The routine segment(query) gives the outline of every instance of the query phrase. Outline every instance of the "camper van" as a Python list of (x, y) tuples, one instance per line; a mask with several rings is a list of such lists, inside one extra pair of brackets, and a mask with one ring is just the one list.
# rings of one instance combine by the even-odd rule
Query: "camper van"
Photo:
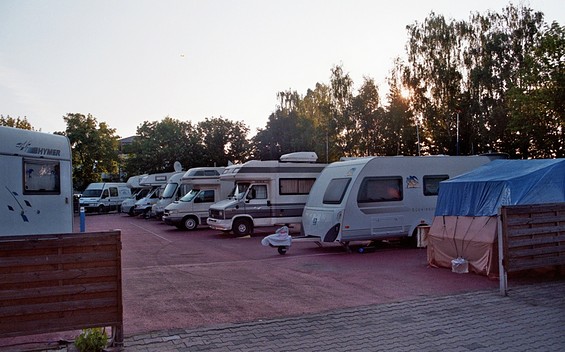
[(317, 154), (309, 152), (300, 152), (283, 155), (279, 160), (260, 161), (254, 159), (234, 168), (227, 168), (221, 176), (221, 180), (233, 181), (234, 187), (227, 199), (221, 201), (211, 206), (207, 223), (213, 229), (224, 231), (231, 231), (239, 236), (251, 234), (255, 227), (270, 226), (281, 224), (300, 224), (303, 210), (311, 188), (314, 182), (324, 168), (326, 164), (316, 164)]
[(143, 178), (140, 182), (140, 186), (144, 187), (148, 187), (150, 189), (146, 196), (136, 201), (133, 211), (134, 215), (143, 215), (146, 217), (150, 217), (152, 208), (163, 194), (163, 192), (168, 182), (175, 174), (179, 174), (179, 172), (170, 172), (168, 173), (163, 173), (151, 174)]
[(48, 234), (57, 233), (73, 233), (73, 201), (71, 151), (69, 140), (63, 136), (8, 127), (0, 126), (0, 164), (3, 170), (0, 174), (0, 235)]
[(102, 213), (114, 210), (120, 211), (120, 208), (123, 201), (131, 197), (131, 191), (129, 187), (127, 187), (126, 183), (110, 183), (103, 182), (99, 183), (90, 183), (82, 193), (82, 195), (79, 201), (80, 206), (84, 208), (86, 212), (95, 212)]
[[(180, 229), (187, 230), (193, 230), (202, 224), (207, 225), (208, 210), (211, 205), (226, 198), (233, 185), (233, 181), (221, 180), (220, 175), (226, 169), (222, 167), (206, 168), (208, 167), (200, 167), (188, 170), (181, 179), (182, 184), (191, 190), (181, 198), (165, 207), (162, 219), (166, 224), (175, 226)], [(228, 166), (229, 169), (235, 166)]]
[(313, 186), (302, 216), (304, 236), (320, 238), (320, 242), (332, 242), (337, 241), (346, 244), (352, 241), (378, 240), (403, 237), (415, 242), (418, 226), (432, 224), (440, 182), (472, 170), (503, 155), (491, 155), (489, 156), (424, 156), (418, 157), (404, 156), (382, 157), (370, 157), (334, 162), (326, 167)]
[(126, 184), (130, 189), (132, 194), (131, 197), (123, 201), (121, 205), (121, 212), (132, 216), (134, 215), (133, 211), (136, 201), (146, 196), (151, 188), (149, 187), (143, 187), (139, 184), (143, 178), (147, 176), (147, 173), (142, 175), (138, 175), (129, 177)]

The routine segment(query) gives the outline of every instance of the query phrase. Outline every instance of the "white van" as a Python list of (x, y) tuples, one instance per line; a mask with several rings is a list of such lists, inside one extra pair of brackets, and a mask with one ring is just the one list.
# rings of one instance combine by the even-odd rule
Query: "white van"
[[(190, 169), (182, 176), (181, 183), (191, 190), (178, 200), (166, 206), (164, 212), (162, 219), (166, 224), (175, 226), (180, 229), (187, 230), (193, 230), (203, 223), (206, 226), (209, 208), (214, 203), (226, 198), (233, 185), (233, 181), (221, 180), (219, 175), (224, 172), (225, 167), (216, 167), (212, 168), (204, 167)], [(226, 168), (232, 168), (235, 166), (229, 166)]]
[(221, 179), (230, 181), (234, 183), (234, 188), (226, 200), (221, 201), (211, 206), (207, 223), (213, 229), (224, 231), (232, 231), (239, 236), (251, 234), (255, 227), (270, 226), (281, 224), (300, 224), (303, 209), (312, 186), (326, 164), (316, 164), (317, 156), (314, 152), (298, 152), (281, 156), (280, 160), (261, 161), (253, 160), (233, 168), (226, 168), (225, 172), (221, 175)]
[(114, 210), (120, 212), (120, 208), (123, 201), (131, 197), (131, 189), (124, 183), (113, 183), (102, 182), (98, 183), (92, 183), (88, 185), (86, 189), (82, 192), (82, 196), (79, 200), (79, 205), (84, 208), (86, 212), (95, 212), (102, 213)]
[(338, 241), (346, 244), (350, 241), (387, 239), (392, 238), (407, 237), (415, 242), (417, 227), (421, 225), (430, 225), (433, 219), (440, 182), (455, 176), (462, 174), (502, 156), (494, 155), (491, 156), (427, 156), (417, 157), (405, 156), (383, 157), (371, 157), (335, 162), (327, 166), (313, 186), (302, 216), (304, 236), (318, 237), (322, 243)]
[(48, 234), (73, 232), (73, 200), (71, 150), (69, 140), (63, 136), (2, 126), (0, 126), (0, 164), (2, 168), (0, 175), (0, 226), (0, 235)]

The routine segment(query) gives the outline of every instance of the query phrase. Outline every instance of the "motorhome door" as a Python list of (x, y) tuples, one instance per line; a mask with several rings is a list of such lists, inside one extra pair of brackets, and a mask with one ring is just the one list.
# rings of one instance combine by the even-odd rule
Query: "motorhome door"
[(245, 204), (245, 213), (249, 214), (254, 218), (262, 218), (271, 217), (271, 204), (269, 200), (268, 193), (268, 189), (266, 184), (253, 184), (248, 190), (244, 204)]

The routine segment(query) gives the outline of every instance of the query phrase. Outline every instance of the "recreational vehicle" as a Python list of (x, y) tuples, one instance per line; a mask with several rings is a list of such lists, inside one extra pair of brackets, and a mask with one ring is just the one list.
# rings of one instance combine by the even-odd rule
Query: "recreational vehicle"
[(103, 182), (99, 183), (90, 183), (82, 193), (82, 195), (79, 201), (80, 206), (84, 208), (86, 212), (91, 212), (96, 211), (100, 213), (116, 210), (119, 212), (123, 201), (131, 197), (131, 191), (129, 187), (127, 187), (126, 183), (108, 183)]
[[(223, 180), (220, 179), (220, 174), (224, 171), (224, 167), (209, 168), (205, 167), (191, 169), (186, 172), (181, 179), (181, 183), (191, 190), (181, 198), (166, 206), (164, 211), (163, 220), (166, 224), (175, 226), (180, 229), (187, 230), (193, 230), (202, 224), (207, 225), (208, 210), (210, 206), (215, 203), (226, 198), (233, 185), (233, 181)], [(235, 166), (228, 166), (229, 169)]]
[(239, 236), (251, 234), (255, 227), (270, 226), (281, 224), (300, 224), (303, 209), (312, 186), (326, 164), (316, 164), (317, 157), (315, 153), (305, 152), (285, 154), (278, 160), (261, 161), (253, 160), (233, 168), (227, 168), (221, 176), (221, 180), (233, 181), (234, 187), (227, 199), (221, 201), (211, 206), (207, 223), (213, 229), (224, 231), (232, 231)]
[(0, 163), (3, 169), (0, 173), (0, 201), (2, 205), (0, 209), (0, 235), (48, 234), (55, 233), (73, 233), (73, 199), (71, 153), (70, 141), (63, 136), (8, 127), (0, 126)]
[(150, 189), (146, 196), (138, 200), (135, 204), (133, 210), (134, 215), (139, 215), (143, 214), (146, 218), (150, 216), (153, 205), (156, 204), (159, 199), (162, 195), (165, 188), (168, 182), (175, 174), (179, 174), (179, 172), (171, 172), (167, 173), (163, 173), (151, 174), (142, 179), (139, 186), (145, 187), (149, 187)]
[(304, 236), (319, 238), (321, 242), (331, 242), (338, 241), (346, 244), (352, 241), (378, 240), (403, 237), (415, 241), (418, 226), (432, 224), (440, 182), (469, 171), (502, 156), (497, 154), (490, 156), (429, 156), (415, 157), (405, 156), (383, 157), (370, 157), (334, 162), (326, 167), (313, 186), (302, 216)]
[(121, 205), (121, 212), (132, 216), (134, 215), (133, 210), (136, 202), (147, 195), (151, 188), (146, 186), (147, 187), (142, 187), (140, 184), (143, 178), (147, 176), (147, 174), (130, 176), (125, 184), (130, 188), (132, 195), (131, 197), (123, 201)]

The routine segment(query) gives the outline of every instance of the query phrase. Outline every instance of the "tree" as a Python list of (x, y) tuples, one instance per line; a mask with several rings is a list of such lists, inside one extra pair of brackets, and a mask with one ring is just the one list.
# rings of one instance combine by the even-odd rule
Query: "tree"
[(134, 175), (148, 173), (173, 172), (175, 161), (179, 161), (185, 170), (192, 167), (207, 166), (205, 158), (202, 157), (204, 153), (203, 147), (200, 143), (200, 138), (196, 130), (190, 122), (184, 122), (167, 116), (162, 121), (144, 122), (137, 128), (137, 134), (129, 150), (132, 151), (126, 162), (126, 170), (129, 175)]
[[(353, 150), (354, 148), (356, 129), (355, 122), (350, 118), (353, 94), (353, 81), (348, 73), (344, 72), (342, 65), (332, 67), (330, 81), (331, 103), (330, 107), (331, 113), (331, 117), (330, 122), (327, 127), (329, 131), (328, 135), (330, 146), (329, 154), (331, 160), (337, 160), (343, 156), (354, 156)], [(332, 151), (331, 145), (335, 145)]]
[(249, 157), (251, 147), (247, 137), (250, 129), (242, 122), (234, 122), (221, 117), (219, 118), (207, 118), (196, 126), (203, 148), (203, 158), (206, 165), (209, 166), (215, 165), (220, 166), (227, 166), (228, 162), (239, 163), (243, 162)]
[(18, 117), (14, 119), (8, 115), (7, 114), (5, 118), (3, 115), (0, 115), (0, 126), (5, 126), (23, 129), (29, 130), (33, 130), (33, 129), (30, 123), (28, 122), (26, 117), (22, 118)]
[(359, 94), (351, 99), (351, 109), (350, 116), (352, 123), (356, 126), (349, 132), (350, 136), (355, 142), (352, 148), (349, 152), (351, 155), (364, 156), (378, 155), (379, 151), (379, 147), (383, 144), (382, 135), (382, 126), (383, 110), (380, 106), (380, 101), (378, 89), (373, 79), (365, 77), (364, 82), (359, 90)]
[(521, 85), (512, 87), (508, 92), (511, 120), (508, 126), (515, 137), (518, 152), (521, 157), (526, 158), (532, 157), (541, 158), (565, 157), (565, 149), (564, 131), (565, 115), (565, 28), (554, 22), (536, 37), (536, 45), (525, 55), (524, 66), (519, 73)]
[(58, 133), (68, 137), (71, 145), (73, 166), (73, 182), (76, 189), (83, 190), (89, 183), (100, 181), (103, 173), (116, 175), (118, 172), (118, 153), (119, 145), (118, 138), (115, 134), (115, 129), (109, 128), (105, 122), (98, 124), (96, 118), (89, 114), (85, 115), (78, 113), (69, 113), (63, 118), (67, 125), (66, 130)]

